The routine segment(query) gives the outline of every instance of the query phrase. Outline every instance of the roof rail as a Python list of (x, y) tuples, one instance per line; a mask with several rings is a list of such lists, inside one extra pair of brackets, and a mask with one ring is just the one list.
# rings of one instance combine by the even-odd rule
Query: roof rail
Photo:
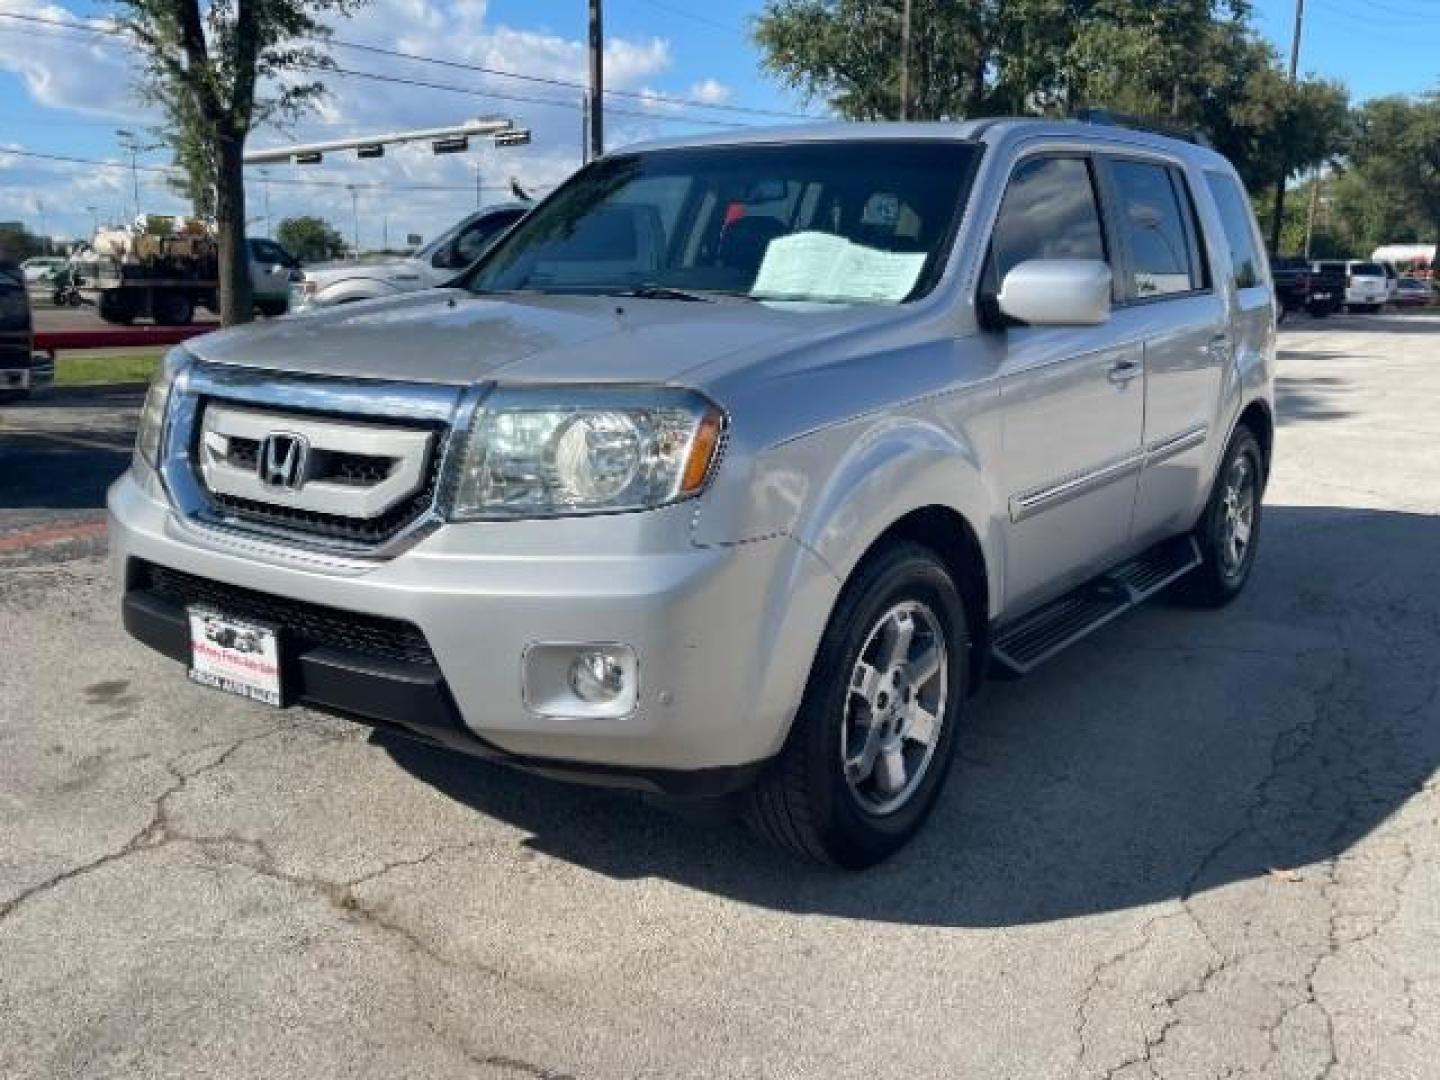
[(1073, 118), (1081, 122), (1143, 131), (1185, 141), (1208, 148), (1212, 144), (1202, 132), (1162, 120), (1128, 114), (1101, 107), (1083, 107), (1073, 112)]

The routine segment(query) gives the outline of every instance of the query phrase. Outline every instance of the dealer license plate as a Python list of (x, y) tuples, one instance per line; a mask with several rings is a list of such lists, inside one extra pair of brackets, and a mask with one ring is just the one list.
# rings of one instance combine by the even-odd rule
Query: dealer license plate
[(207, 608), (193, 607), (188, 609), (193, 658), (188, 677), (197, 683), (277, 707), (283, 704), (278, 640), (275, 628), (232, 618)]

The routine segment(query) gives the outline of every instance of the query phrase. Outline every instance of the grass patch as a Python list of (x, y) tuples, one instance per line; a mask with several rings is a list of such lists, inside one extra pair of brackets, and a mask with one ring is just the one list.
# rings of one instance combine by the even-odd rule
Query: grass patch
[(139, 383), (148, 382), (163, 356), (163, 351), (140, 353), (109, 354), (96, 352), (62, 355), (56, 362), (55, 386), (76, 386)]

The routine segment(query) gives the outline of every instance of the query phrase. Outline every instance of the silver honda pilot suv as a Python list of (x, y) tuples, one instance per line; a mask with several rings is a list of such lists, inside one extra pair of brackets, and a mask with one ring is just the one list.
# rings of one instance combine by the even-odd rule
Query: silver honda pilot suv
[(129, 633), (187, 666), (192, 680), (276, 706), (307, 704), (554, 777), (690, 796), (735, 795), (758, 832), (801, 855), (854, 868), (878, 862), (915, 834), (937, 799), (973, 692), (990, 670), (1021, 674), (1163, 587), (1210, 607), (1232, 600), (1252, 572), (1273, 434), (1274, 300), (1245, 190), (1224, 158), (1196, 144), (1101, 123), (983, 120), (962, 123), (820, 126), (651, 144), (605, 156), (574, 175), (449, 287), (208, 335), (170, 353), (144, 404), (133, 466), (110, 491), (111, 534)]

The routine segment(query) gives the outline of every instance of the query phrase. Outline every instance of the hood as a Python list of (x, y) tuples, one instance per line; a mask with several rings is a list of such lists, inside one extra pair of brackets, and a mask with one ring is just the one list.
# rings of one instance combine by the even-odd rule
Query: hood
[(204, 361), (325, 375), (458, 384), (482, 380), (666, 382), (694, 368), (747, 349), (776, 346), (785, 339), (854, 317), (853, 309), (795, 310), (744, 302), (705, 303), (592, 296), (525, 294), (507, 297), (477, 297), (455, 289), (434, 289), (395, 297), (344, 305), (218, 332), (190, 340), (185, 347)]
[(382, 260), (362, 262), (339, 260), (303, 266), (301, 270), (304, 279), (314, 282), (321, 287), (338, 280), (360, 278), (383, 278), (399, 273), (418, 274), (424, 265), (411, 258), (394, 258)]

